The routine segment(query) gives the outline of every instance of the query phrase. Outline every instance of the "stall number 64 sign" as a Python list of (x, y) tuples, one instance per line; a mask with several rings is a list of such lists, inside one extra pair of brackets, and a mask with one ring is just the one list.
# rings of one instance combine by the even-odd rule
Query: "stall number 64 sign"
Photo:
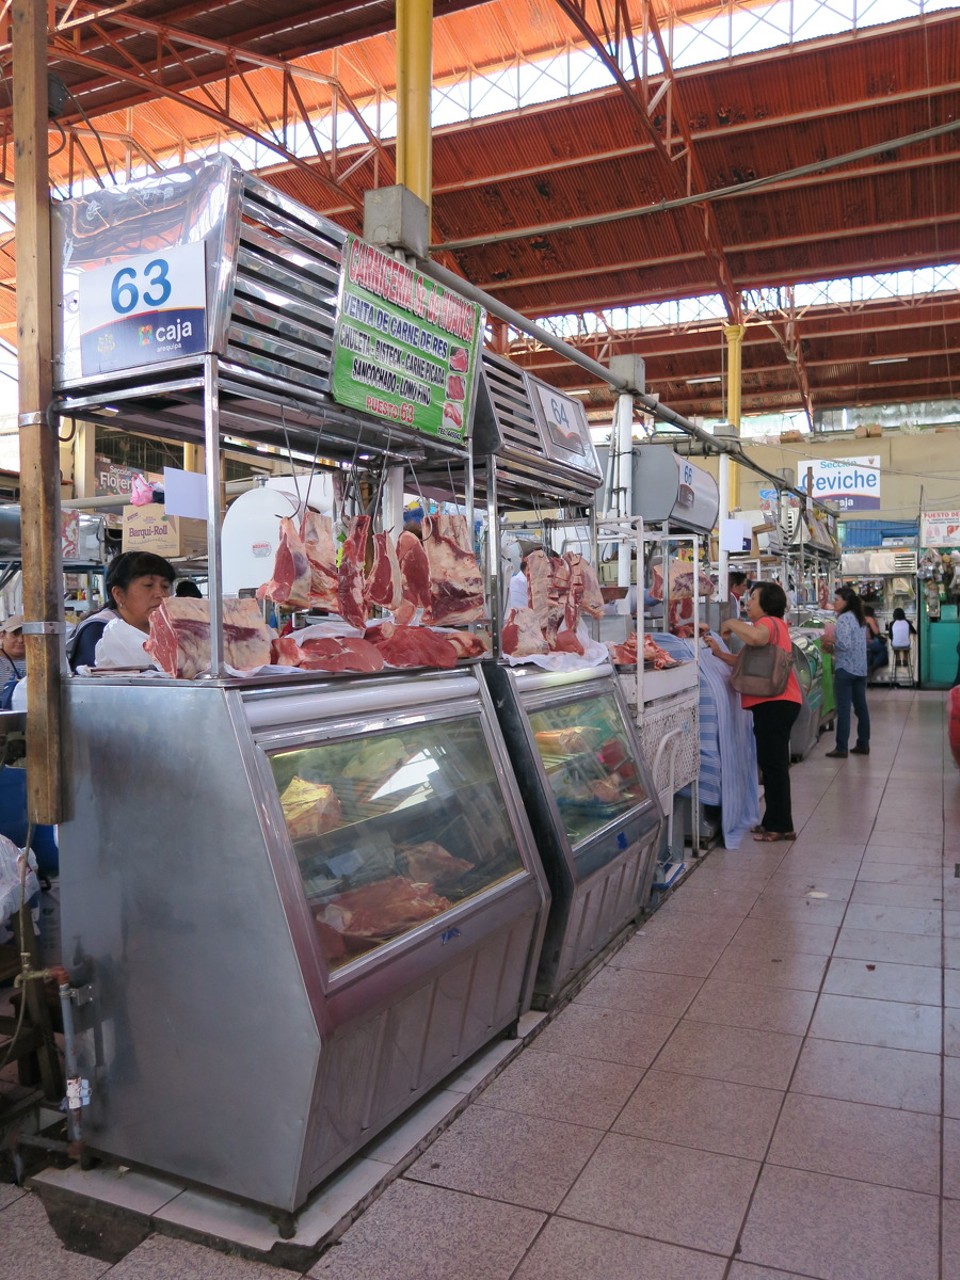
[(80, 280), (79, 299), (82, 369), (85, 376), (105, 371), (133, 368), (206, 351), (206, 291), (204, 243), (174, 246), (157, 252), (124, 259), (82, 274)]

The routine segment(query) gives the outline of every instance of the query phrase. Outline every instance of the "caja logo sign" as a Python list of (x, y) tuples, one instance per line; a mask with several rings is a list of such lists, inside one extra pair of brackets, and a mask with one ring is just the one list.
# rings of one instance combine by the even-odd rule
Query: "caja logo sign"
[(879, 509), (881, 505), (880, 464), (879, 455), (845, 459), (819, 459), (800, 463), (799, 488), (806, 491), (808, 469), (812, 471), (812, 496), (819, 501), (835, 505), (841, 513)]

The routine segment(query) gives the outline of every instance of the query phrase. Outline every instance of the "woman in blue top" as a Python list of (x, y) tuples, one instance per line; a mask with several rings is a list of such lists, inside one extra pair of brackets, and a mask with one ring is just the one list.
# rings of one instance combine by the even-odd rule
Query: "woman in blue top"
[(834, 680), (836, 707), (836, 748), (825, 755), (835, 758), (847, 757), (852, 705), (857, 717), (857, 740), (851, 754), (868, 755), (870, 748), (870, 722), (866, 696), (867, 670), (867, 628), (860, 597), (851, 587), (843, 586), (836, 589), (834, 607), (837, 617), (833, 647), (834, 661)]

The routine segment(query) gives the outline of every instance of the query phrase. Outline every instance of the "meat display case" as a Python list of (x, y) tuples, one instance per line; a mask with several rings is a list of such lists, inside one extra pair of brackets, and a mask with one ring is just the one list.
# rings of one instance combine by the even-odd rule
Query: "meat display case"
[(83, 1136), (91, 1151), (270, 1207), (286, 1234), (312, 1189), (479, 1048), (511, 1027), (530, 1002), (549, 894), (488, 692), (475, 668), (384, 678), (189, 681), (108, 676), (76, 678), (67, 685), (67, 712), (73, 746), (69, 821), (61, 826), (64, 955), (75, 982), (89, 984), (91, 1000), (78, 1009), (80, 1072), (93, 1086)]
[(534, 1003), (547, 1008), (581, 975), (618, 933), (640, 914), (648, 897), (663, 817), (645, 762), (636, 730), (619, 691), (617, 677), (609, 665), (560, 673), (486, 662), (484, 670), (545, 869), (552, 899), (537, 976)]

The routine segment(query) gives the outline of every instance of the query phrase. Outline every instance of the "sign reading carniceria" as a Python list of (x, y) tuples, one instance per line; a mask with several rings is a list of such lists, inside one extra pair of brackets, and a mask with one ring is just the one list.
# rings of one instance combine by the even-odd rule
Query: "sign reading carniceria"
[(483, 309), (357, 237), (349, 237), (344, 247), (334, 345), (332, 391), (338, 403), (457, 444), (465, 440), (472, 403), (480, 342), (485, 318)]

